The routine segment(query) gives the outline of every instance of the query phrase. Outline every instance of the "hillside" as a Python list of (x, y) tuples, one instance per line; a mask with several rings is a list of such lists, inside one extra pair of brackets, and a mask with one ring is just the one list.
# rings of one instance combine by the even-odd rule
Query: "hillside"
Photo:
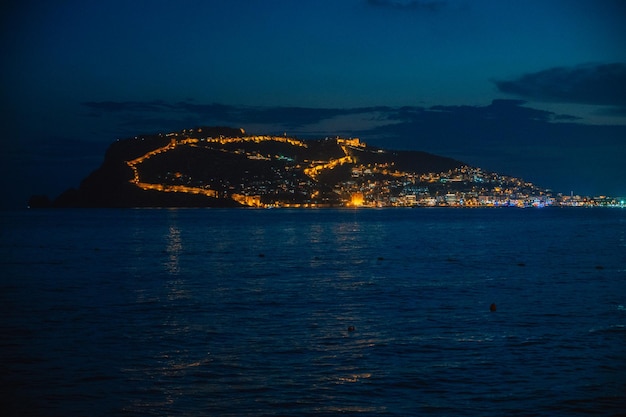
[[(520, 180), (482, 172), (479, 168), (471, 168), (456, 160), (419, 151), (393, 151), (368, 146), (357, 139), (329, 138), (317, 140), (301, 140), (285, 136), (247, 136), (243, 130), (223, 127), (204, 127), (165, 134), (145, 135), (116, 141), (107, 150), (103, 164), (82, 181), (78, 189), (69, 189), (50, 204), (57, 207), (280, 207), (451, 205), (472, 199), (478, 202), (480, 196), (504, 193), (529, 196), (542, 195), (544, 191)], [(33, 198), (31, 206), (45, 205), (45, 201)]]

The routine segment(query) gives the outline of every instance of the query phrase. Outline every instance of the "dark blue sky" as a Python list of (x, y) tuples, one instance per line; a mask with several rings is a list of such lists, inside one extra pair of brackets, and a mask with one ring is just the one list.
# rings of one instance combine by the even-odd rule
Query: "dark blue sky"
[(525, 178), (555, 191), (626, 196), (626, 2), (618, 0), (531, 0), (523, 1), (448, 0), (269, 0), (91, 1), (87, 0), (21, 1), (1, 5), (3, 62), (2, 69), (2, 186), (12, 194), (6, 205), (19, 205), (30, 193), (56, 194), (77, 182), (100, 164), (106, 146), (117, 138), (203, 125), (227, 124), (255, 133), (286, 133), (303, 137), (356, 136), (373, 145), (402, 149), (419, 149), (457, 158), (473, 165)]

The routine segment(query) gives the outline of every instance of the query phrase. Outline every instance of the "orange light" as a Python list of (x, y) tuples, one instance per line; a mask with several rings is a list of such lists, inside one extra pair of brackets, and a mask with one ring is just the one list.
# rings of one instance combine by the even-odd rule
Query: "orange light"
[(358, 193), (353, 193), (351, 196), (351, 200), (350, 205), (356, 207), (358, 207), (363, 206), (364, 202), (364, 198), (363, 193), (357, 192)]

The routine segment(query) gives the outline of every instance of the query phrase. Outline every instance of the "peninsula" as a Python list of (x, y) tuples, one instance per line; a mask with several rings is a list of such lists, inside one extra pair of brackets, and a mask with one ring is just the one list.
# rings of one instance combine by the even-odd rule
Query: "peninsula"
[[(108, 148), (102, 165), (82, 181), (78, 189), (70, 189), (51, 201), (46, 196), (33, 196), (28, 203), (32, 207), (308, 207), (474, 206), (534, 206), (591, 204), (591, 200), (553, 193), (521, 179), (489, 172), (453, 159), (418, 151), (395, 151), (369, 146), (358, 139), (337, 137), (314, 140), (303, 140), (287, 136), (270, 136), (246, 135), (245, 130), (226, 127), (201, 127), (177, 132), (152, 134), (117, 140)], [(610, 201), (593, 201), (593, 204), (609, 204)]]

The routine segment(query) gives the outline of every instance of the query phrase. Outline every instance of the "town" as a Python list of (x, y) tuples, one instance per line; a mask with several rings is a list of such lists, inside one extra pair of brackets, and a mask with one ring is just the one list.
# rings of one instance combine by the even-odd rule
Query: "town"
[[(207, 136), (199, 129), (158, 135), (166, 144), (125, 162), (134, 174), (131, 183), (143, 190), (204, 195), (208, 197), (233, 200), (243, 206), (268, 208), (285, 207), (516, 207), (522, 208), (555, 206), (578, 207), (606, 206), (613, 207), (624, 206), (624, 202), (608, 196), (589, 197), (553, 192), (517, 178), (486, 171), (462, 164), (448, 164), (451, 168), (438, 172), (422, 172), (418, 169), (408, 169), (395, 161), (397, 152), (367, 146), (357, 138), (329, 138), (319, 141), (301, 140), (285, 136), (246, 136), (244, 130), (237, 136)], [(146, 138), (136, 137), (136, 141)]]

